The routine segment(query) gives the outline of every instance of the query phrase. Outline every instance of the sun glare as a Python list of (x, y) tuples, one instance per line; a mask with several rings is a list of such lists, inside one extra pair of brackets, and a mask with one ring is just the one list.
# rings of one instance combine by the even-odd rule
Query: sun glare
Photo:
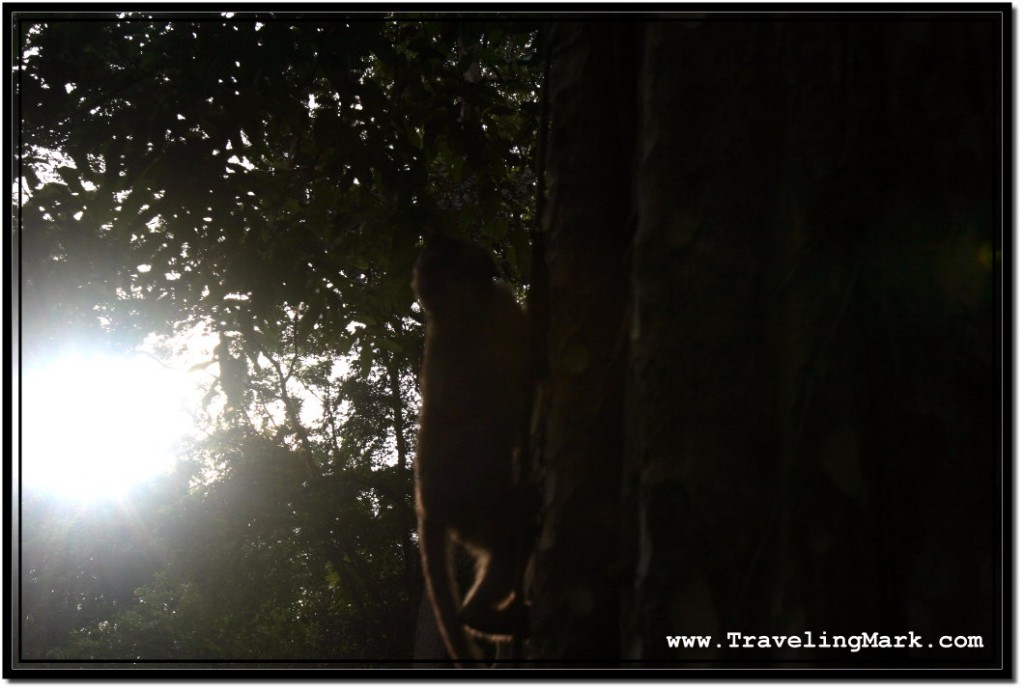
[(63, 356), (45, 366), (22, 370), (21, 443), (21, 478), (24, 486), (75, 500), (99, 500), (119, 496), (139, 483), (173, 468), (177, 444), (192, 428), (185, 402), (194, 386), (184, 374), (165, 367), (143, 353), (128, 356), (90, 355)]

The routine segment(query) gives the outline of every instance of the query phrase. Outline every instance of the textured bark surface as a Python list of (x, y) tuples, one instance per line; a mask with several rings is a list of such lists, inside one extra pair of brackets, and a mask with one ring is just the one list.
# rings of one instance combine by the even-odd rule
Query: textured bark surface
[[(955, 630), (997, 640), (999, 488), (996, 484), (993, 343), (994, 280), (998, 278), (997, 117), (997, 25), (989, 22), (716, 22), (651, 24), (645, 33), (638, 144), (637, 228), (633, 266), (634, 309), (627, 414), (629, 434), (628, 493), (638, 504), (637, 592), (626, 608), (627, 655), (650, 659), (687, 655), (666, 648), (665, 635), (708, 634), (723, 642), (726, 630), (759, 634), (917, 632), (930, 641)], [(935, 651), (861, 652), (859, 659), (991, 659), (995, 645), (938, 656)], [(697, 654), (703, 659), (828, 659), (830, 651), (787, 651), (756, 655), (724, 647)]]
[(618, 592), (622, 571), (617, 554), (622, 514), (621, 491), (623, 381), (626, 349), (624, 328), (628, 285), (627, 265), (635, 91), (635, 32), (627, 25), (607, 23), (557, 24), (552, 41), (549, 93), (552, 116), (547, 171), (549, 192), (545, 222), (547, 258), (550, 267), (549, 406), (543, 432), (543, 514), (533, 582), (533, 631), (529, 654), (540, 660), (613, 660), (620, 657)]
[[(995, 357), (1001, 284), (999, 18), (934, 17), (923, 21), (773, 21), (719, 16), (704, 21), (556, 24), (551, 50), (549, 196), (544, 223), (550, 281), (549, 379), (540, 446), (544, 505), (533, 580), (533, 634), (527, 653), (539, 661), (689, 660), (689, 664), (850, 663), (830, 649), (768, 651), (730, 648), (724, 634), (918, 634), (933, 643), (942, 635), (982, 635), (984, 649), (862, 650), (859, 663), (994, 663), (1000, 651), (1001, 533), (1000, 420), (994, 407), (1002, 371)], [(666, 635), (710, 635), (723, 646), (699, 652), (667, 648)]]

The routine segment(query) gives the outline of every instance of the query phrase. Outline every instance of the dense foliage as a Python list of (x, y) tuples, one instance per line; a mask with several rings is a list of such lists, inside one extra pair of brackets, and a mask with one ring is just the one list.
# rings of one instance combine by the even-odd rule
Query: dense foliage
[(166, 336), (204, 330), (217, 335), (217, 382), (208, 399), (221, 403), (174, 477), (140, 490), (105, 517), (85, 517), (41, 499), (24, 508), (22, 654), (29, 659), (401, 659), (410, 657), (421, 587), (411, 504), (411, 463), (421, 319), (408, 284), (420, 239), (438, 229), (476, 239), (497, 251), (507, 279), (519, 283), (528, 272), (539, 68), (536, 27), (530, 23), (397, 17), (333, 17), (210, 16), (192, 20), (141, 13), (95, 18), (21, 17), (14, 74), (20, 115), (19, 184), (22, 358), (29, 362), (58, 344), (83, 338), (127, 349), (152, 332)]

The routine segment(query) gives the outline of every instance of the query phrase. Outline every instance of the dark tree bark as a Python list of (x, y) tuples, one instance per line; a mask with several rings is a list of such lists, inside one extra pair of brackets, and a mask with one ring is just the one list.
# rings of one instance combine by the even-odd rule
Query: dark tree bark
[(858, 659), (992, 661), (999, 650), (1001, 554), (997, 395), (1001, 371), (993, 357), (1001, 257), (1000, 38), (997, 16), (916, 17), (911, 21), (765, 21), (736, 17), (630, 26), (615, 24), (556, 25), (549, 82), (552, 125), (547, 171), (551, 182), (545, 225), (551, 281), (550, 392), (542, 454), (545, 502), (534, 584), (535, 631), (530, 651), (536, 658), (671, 659), (688, 653), (667, 648), (665, 635), (711, 634), (723, 647), (693, 654), (706, 662), (835, 659), (831, 650), (730, 650), (724, 634), (862, 633), (985, 636), (984, 649), (864, 651)]
[(630, 183), (633, 146), (636, 49), (636, 29), (614, 24), (557, 24), (552, 38), (549, 95), (552, 115), (547, 173), (550, 191), (545, 219), (547, 260), (550, 268), (549, 406), (543, 433), (543, 517), (538, 544), (534, 593), (534, 627), (530, 655), (540, 659), (605, 660), (619, 657), (619, 589), (623, 570), (618, 551), (622, 519), (621, 486), (623, 447), (623, 388), (626, 352), (625, 319), (628, 290), (627, 260), (630, 237)]

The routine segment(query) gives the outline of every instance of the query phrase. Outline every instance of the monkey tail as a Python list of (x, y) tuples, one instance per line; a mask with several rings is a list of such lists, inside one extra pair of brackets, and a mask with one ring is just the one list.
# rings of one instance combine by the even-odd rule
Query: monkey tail
[(450, 565), (448, 537), (445, 527), (429, 520), (419, 520), (419, 537), (424, 575), (439, 631), (451, 657), (458, 667), (485, 667), (483, 653), (464, 629), (458, 616), (459, 600), (454, 577)]

